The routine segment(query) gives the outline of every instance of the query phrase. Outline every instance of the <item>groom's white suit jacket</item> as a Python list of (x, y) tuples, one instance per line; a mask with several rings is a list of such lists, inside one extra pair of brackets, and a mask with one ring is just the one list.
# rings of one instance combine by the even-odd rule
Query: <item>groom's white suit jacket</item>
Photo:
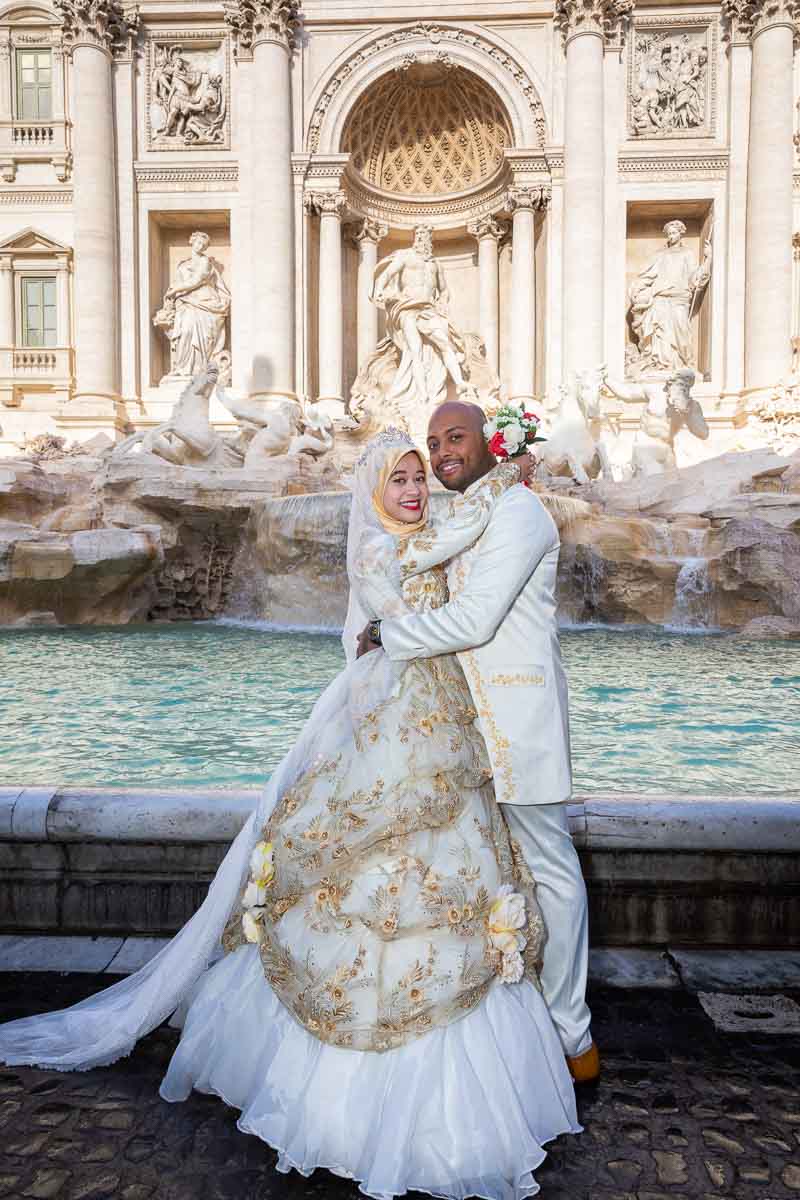
[(407, 660), (457, 652), (467, 678), (490, 757), (498, 802), (509, 804), (547, 804), (565, 801), (571, 793), (571, 775), (567, 687), (557, 635), (555, 590), (560, 543), (557, 527), (539, 499), (523, 485), (511, 487), (493, 505), (484, 531), (471, 546), (452, 557), (447, 551), (449, 539), (460, 547), (465, 543), (465, 528), (477, 515), (469, 499), (481, 490), (482, 480), (465, 491), (461, 508), (451, 505), (451, 519), (410, 540), (413, 546), (413, 573), (451, 557), (447, 570), (451, 598), (443, 608), (382, 621), (381, 636), (385, 651), (391, 660)]

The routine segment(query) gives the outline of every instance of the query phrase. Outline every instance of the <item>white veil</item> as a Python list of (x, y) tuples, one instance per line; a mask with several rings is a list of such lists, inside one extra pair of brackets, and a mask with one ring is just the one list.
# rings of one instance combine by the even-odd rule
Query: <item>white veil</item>
[(348, 609), (342, 636), (342, 642), (348, 665), (355, 661), (357, 638), (369, 620), (381, 615), (374, 611), (364, 596), (361, 584), (364, 574), (364, 562), (370, 546), (386, 542), (386, 533), (381, 524), (373, 504), (373, 495), (387, 456), (399, 450), (420, 452), (408, 434), (390, 426), (371, 440), (356, 465), (352, 485), (352, 496), (347, 539), (347, 569), (349, 585)]
[(344, 708), (379, 703), (389, 695), (396, 682), (396, 673), (386, 656), (371, 654), (355, 662), (355, 639), (369, 618), (382, 615), (373, 603), (362, 600), (361, 584), (370, 547), (382, 545), (385, 565), (388, 540), (372, 505), (372, 495), (388, 452), (415, 448), (406, 434), (389, 429), (371, 441), (356, 468), (349, 525), (347, 566), (351, 587), (344, 641), (348, 664), (321, 695), (297, 741), (273, 773), (256, 808), (232, 844), (218, 870), (201, 907), (166, 946), (138, 972), (70, 1008), (0, 1025), (0, 1061), (10, 1065), (35, 1065), (62, 1070), (85, 1070), (113, 1062), (131, 1052), (139, 1039), (158, 1026), (190, 998), (195, 984), (221, 953), (221, 937), (244, 884), (252, 848), (279, 798), (292, 786), (317, 757), (325, 732)]

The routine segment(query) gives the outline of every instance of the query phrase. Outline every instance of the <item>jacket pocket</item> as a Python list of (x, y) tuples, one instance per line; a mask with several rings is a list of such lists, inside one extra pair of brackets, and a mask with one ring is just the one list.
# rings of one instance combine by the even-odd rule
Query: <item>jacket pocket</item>
[(487, 681), (491, 686), (508, 687), (537, 687), (544, 688), (546, 684), (546, 677), (545, 668), (538, 664), (519, 664), (505, 668), (499, 667), (489, 672)]

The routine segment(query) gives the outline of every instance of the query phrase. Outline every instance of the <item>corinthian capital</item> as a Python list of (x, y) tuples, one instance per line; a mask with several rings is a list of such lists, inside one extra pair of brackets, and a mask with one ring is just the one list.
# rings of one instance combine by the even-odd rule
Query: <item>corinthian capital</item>
[(64, 45), (70, 50), (82, 45), (94, 46), (111, 53), (119, 53), (128, 48), (138, 28), (140, 10), (134, 5), (124, 4), (116, 0), (53, 0), (53, 6), (62, 21), (62, 34)]
[(511, 188), (506, 197), (506, 206), (512, 213), (516, 210), (529, 210), (534, 211), (546, 209), (550, 203), (552, 193), (550, 187), (545, 185), (524, 185)]
[(496, 220), (492, 215), (486, 215), (469, 222), (467, 226), (468, 233), (479, 241), (485, 238), (492, 238), (498, 242), (503, 238), (508, 231), (508, 223)]
[(635, 7), (635, 0), (556, 0), (556, 22), (560, 26), (565, 43), (581, 34), (594, 34), (604, 38), (616, 33), (620, 25), (629, 18)]
[(800, 13), (800, 0), (722, 0), (722, 11), (732, 30), (739, 35), (753, 38), (767, 28), (782, 25), (790, 27), (797, 38)]
[(334, 191), (317, 191), (307, 192), (304, 198), (304, 202), (307, 212), (316, 215), (335, 215), (341, 217), (347, 207), (347, 197), (345, 192), (341, 190)]
[(225, 20), (233, 30), (240, 49), (249, 50), (262, 43), (269, 42), (277, 43), (289, 51), (293, 43), (293, 35), (300, 18), (300, 0), (223, 0)]
[(363, 220), (350, 226), (349, 231), (350, 238), (355, 245), (360, 247), (363, 243), (378, 243), (388, 236), (389, 229), (388, 224), (371, 218), (364, 218)]

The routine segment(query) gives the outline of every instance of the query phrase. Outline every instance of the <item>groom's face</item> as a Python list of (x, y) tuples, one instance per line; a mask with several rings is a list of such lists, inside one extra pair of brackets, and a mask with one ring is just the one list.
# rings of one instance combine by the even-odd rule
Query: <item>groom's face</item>
[(496, 462), (489, 452), (483, 431), (483, 414), (476, 406), (452, 402), (441, 406), (432, 416), (429, 425), (427, 442), (432, 471), (446, 489), (462, 492), (494, 466)]

